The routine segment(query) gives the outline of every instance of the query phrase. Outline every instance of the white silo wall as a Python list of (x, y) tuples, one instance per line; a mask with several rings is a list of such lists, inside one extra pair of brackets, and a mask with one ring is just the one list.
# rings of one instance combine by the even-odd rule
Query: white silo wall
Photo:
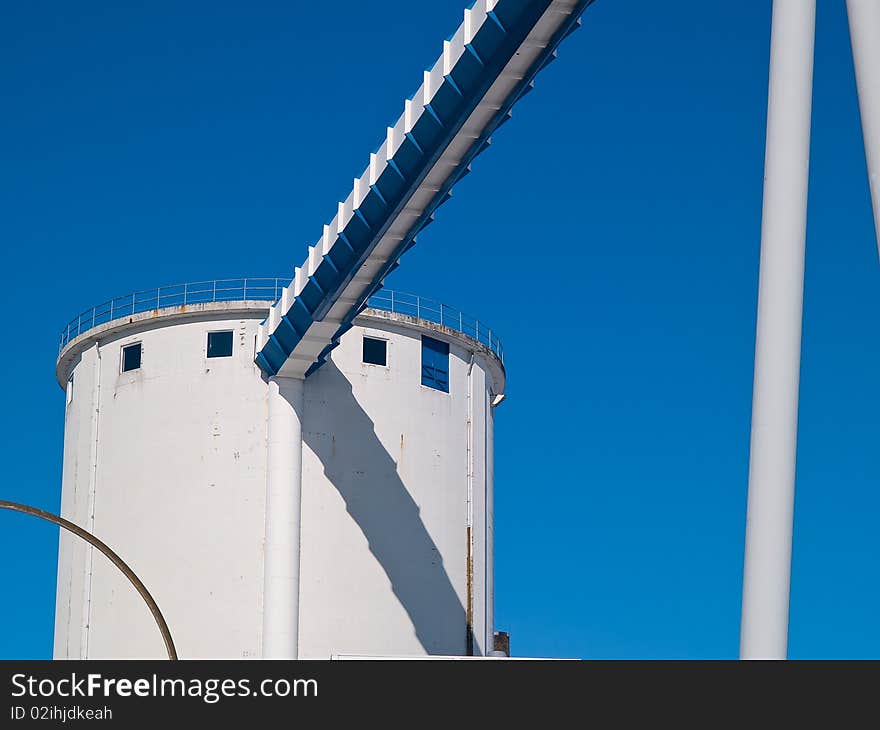
[[(398, 314), (366, 310), (325, 365), (305, 381), (299, 652), (304, 659), (343, 654), (376, 655), (465, 654), (468, 650), (466, 622), (472, 616), (475, 655), (492, 649), (492, 394), (504, 391), (503, 366), (489, 350), (455, 331)], [(72, 340), (62, 352), (58, 368), (60, 383), (74, 376), (65, 421), (62, 514), (95, 533), (125, 559), (153, 594), (168, 621), (181, 657), (261, 657), (265, 518), (267, 385), (253, 361), (256, 328), (267, 312), (265, 302), (227, 302), (154, 310), (99, 326)], [(163, 657), (161, 637), (145, 604), (115, 567), (76, 538), (62, 534), (59, 559), (55, 641), (55, 657)], [(449, 394), (421, 385), (421, 335), (449, 342)], [(207, 332), (224, 330), (235, 333), (232, 357), (206, 358)], [(362, 363), (363, 335), (387, 339), (387, 367)], [(121, 347), (142, 343), (141, 368), (121, 373)]]

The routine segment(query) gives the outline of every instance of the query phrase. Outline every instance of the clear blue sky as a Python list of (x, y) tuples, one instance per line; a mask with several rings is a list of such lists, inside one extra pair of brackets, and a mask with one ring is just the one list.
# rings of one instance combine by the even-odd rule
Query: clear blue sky
[[(502, 335), (508, 364), (509, 397), (496, 414), (496, 627), (510, 631), (515, 654), (589, 657), (735, 657), (738, 647), (770, 17), (770, 2), (599, 0), (528, 95), (387, 285), (443, 300), (477, 315)], [(53, 375), (58, 331), (71, 315), (116, 294), (184, 280), (283, 274), (299, 263), (372, 151), (460, 20), (465, 0), (309, 3), (241, 2), (66, 3), (38, 1), (6, 4), (0, 37), (0, 242), (5, 270), (0, 378), (6, 385), (0, 431), (4, 497), (58, 510), (64, 402)], [(880, 278), (843, 2), (819, 0), (790, 648), (793, 657), (880, 657), (880, 488), (880, 337)], [(22, 516), (0, 512), (1, 657), (51, 656), (57, 535), (54, 529)]]

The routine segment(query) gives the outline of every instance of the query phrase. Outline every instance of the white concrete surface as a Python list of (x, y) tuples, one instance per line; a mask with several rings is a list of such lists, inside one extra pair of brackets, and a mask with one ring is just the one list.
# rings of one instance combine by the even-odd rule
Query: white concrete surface
[[(327, 658), (334, 654), (422, 655), (466, 653), (469, 593), (477, 654), (492, 646), (492, 418), (490, 395), (503, 391), (503, 368), (486, 348), (450, 330), (402, 316), (368, 310), (342, 339), (328, 364), (304, 382), (298, 653), (303, 658)], [(267, 308), (226, 305), (206, 311), (161, 310), (82, 335), (59, 356), (59, 383), (73, 376), (72, 399), (66, 406), (62, 514), (80, 525), (88, 525), (126, 560), (149, 588), (167, 618), (182, 658), (263, 656), (264, 558), (267, 516), (269, 386), (253, 361), (256, 329)], [(163, 646), (149, 612), (122, 576), (100, 555), (62, 534), (59, 561), (55, 657), (163, 657)], [(450, 341), (450, 394), (420, 385), (420, 333)], [(361, 348), (364, 332), (388, 339), (388, 367), (362, 364)], [(233, 357), (206, 358), (207, 332), (226, 328), (235, 332)], [(142, 342), (142, 368), (120, 373), (121, 347)], [(471, 530), (473, 582), (468, 592), (468, 526)]]

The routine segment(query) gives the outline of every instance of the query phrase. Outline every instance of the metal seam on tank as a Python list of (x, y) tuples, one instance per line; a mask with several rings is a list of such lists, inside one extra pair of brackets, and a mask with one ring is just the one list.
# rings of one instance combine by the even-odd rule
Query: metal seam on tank
[(475, 359), (475, 353), (471, 351), (467, 372), (467, 418), (466, 441), (466, 485), (467, 505), (466, 530), (466, 653), (471, 657), (474, 653), (474, 634), (473, 565), (473, 426), (473, 413), (472, 372)]
[[(96, 358), (95, 375), (95, 384), (93, 390), (93, 403), (92, 416), (93, 420), (90, 450), (89, 478), (87, 500), (86, 529), (89, 533), (94, 533), (94, 519), (98, 466), (98, 450), (100, 418), (100, 398), (102, 363), (100, 346), (97, 341), (94, 346)], [(89, 650), (91, 623), (91, 596), (94, 561), (94, 547), (89, 544), (86, 555), (86, 570), (83, 601), (83, 616), (80, 649), (80, 655), (82, 659), (87, 659)]]
[(483, 398), (483, 451), (482, 455), (483, 471), (483, 520), (484, 524), (483, 541), (483, 563), (485, 567), (483, 578), (484, 643), (485, 641), (484, 654), (494, 650), (494, 618), (491, 614), (489, 605), (490, 597), (488, 571), (494, 569), (490, 562), (489, 511), (491, 507), (489, 503), (489, 471), (488, 456), (490, 447), (489, 440), (489, 419), (493, 417), (492, 409), (489, 403), (490, 397), (484, 381)]

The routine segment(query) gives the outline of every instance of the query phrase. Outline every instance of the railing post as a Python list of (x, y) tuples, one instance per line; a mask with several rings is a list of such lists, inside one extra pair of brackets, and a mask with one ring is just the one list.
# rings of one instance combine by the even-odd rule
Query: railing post
[(417, 319), (420, 319), (420, 297), (416, 297), (416, 301)]
[(212, 291), (212, 302), (216, 302), (216, 287), (217, 281), (213, 279), (212, 286), (213, 286)]
[(134, 315), (135, 311), (135, 302), (136, 294), (134, 293), (132, 294), (131, 311), (131, 315)]
[(479, 321), (475, 319), (475, 340), (479, 342)]
[(463, 333), (463, 314), (460, 310), (459, 313), (459, 331)]
[(247, 301), (247, 296), (248, 280), (245, 278), (243, 281), (243, 299)]
[(92, 308), (92, 328), (94, 328), (96, 319), (96, 308)]
[(158, 287), (157, 289), (156, 308), (159, 309), (161, 305), (161, 287)]
[(394, 303), (394, 290), (390, 290), (390, 310), (393, 314), (395, 312)]
[(184, 288), (183, 305), (186, 306), (187, 302), (187, 298), (188, 284), (184, 283)]
[(110, 314), (109, 321), (112, 321), (113, 317), (114, 305), (114, 301), (112, 298), (110, 301)]

